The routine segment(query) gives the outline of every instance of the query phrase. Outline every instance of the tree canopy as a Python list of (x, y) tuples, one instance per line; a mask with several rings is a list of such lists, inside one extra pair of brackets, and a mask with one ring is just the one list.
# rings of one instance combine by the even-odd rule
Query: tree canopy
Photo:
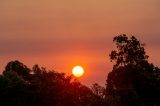
[(110, 96), (116, 100), (119, 99), (120, 102), (115, 106), (149, 106), (160, 105), (158, 98), (160, 97), (160, 81), (158, 75), (159, 77), (159, 68), (148, 62), (148, 56), (145, 51), (144, 46), (137, 38), (133, 36), (129, 37), (127, 35), (123, 34), (112, 38), (116, 45), (117, 49), (118, 50), (113, 50), (110, 55), (110, 57), (111, 61), (115, 61), (112, 72), (111, 71), (108, 75), (106, 87), (106, 94)]
[(7, 106), (13, 105), (16, 106), (34, 106), (32, 105), (39, 106), (98, 106), (100, 103), (101, 98), (99, 98), (99, 95), (94, 94), (91, 89), (84, 85), (83, 85), (72, 77), (73, 76), (67, 76), (63, 73), (59, 73), (53, 70), (51, 71), (44, 68), (37, 65), (34, 65), (32, 69), (29, 69), (27, 66), (20, 62), (16, 60), (17, 61), (12, 61), (7, 64), (5, 69), (2, 75), (0, 75), (0, 105)]
[(130, 64), (139, 64), (139, 63), (144, 61), (148, 61), (148, 57), (150, 56), (146, 55), (146, 53), (144, 47), (144, 43), (141, 43), (136, 37), (132, 36), (129, 39), (126, 34), (121, 34), (123, 35), (116, 36), (113, 38), (113, 42), (117, 43), (116, 44), (117, 50), (112, 50), (111, 55), (110, 53), (110, 58), (112, 62), (114, 60), (116, 63), (114, 67), (124, 66)]

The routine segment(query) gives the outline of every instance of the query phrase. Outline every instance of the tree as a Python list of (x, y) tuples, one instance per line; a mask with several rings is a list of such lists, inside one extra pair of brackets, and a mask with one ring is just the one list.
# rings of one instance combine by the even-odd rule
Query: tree
[(124, 34), (117, 36), (113, 38), (113, 42), (117, 43), (116, 44), (117, 50), (113, 50), (110, 55), (110, 58), (112, 62), (113, 60), (117, 63), (114, 66), (114, 68), (117, 68), (121, 66), (125, 66), (129, 64), (135, 64), (135, 65), (140, 63), (143, 62), (147, 61), (147, 60), (149, 56), (144, 53), (146, 53), (144, 48), (144, 44), (140, 42), (137, 38), (133, 36), (130, 39)]
[(5, 74), (7, 72), (11, 71), (15, 72), (20, 76), (21, 76), (26, 79), (28, 79), (29, 75), (31, 70), (25, 65), (17, 60), (13, 61), (12, 61), (7, 64), (5, 68), (5, 71), (2, 73)]
[(148, 57), (149, 57), (146, 53), (144, 48), (144, 44), (142, 43), (136, 38), (134, 36), (128, 37), (124, 34), (123, 34), (113, 38), (113, 40), (116, 44), (117, 50), (113, 50), (110, 55), (110, 57), (111, 61), (115, 61), (112, 72), (111, 71), (108, 75), (106, 87), (106, 97), (108, 96), (112, 98), (119, 98), (120, 102), (119, 102), (118, 106), (142, 106), (144, 105), (148, 106), (155, 105), (159, 105), (159, 103), (157, 99), (160, 95), (160, 83), (157, 76), (160, 76), (156, 73), (159, 73), (159, 68), (148, 62)]

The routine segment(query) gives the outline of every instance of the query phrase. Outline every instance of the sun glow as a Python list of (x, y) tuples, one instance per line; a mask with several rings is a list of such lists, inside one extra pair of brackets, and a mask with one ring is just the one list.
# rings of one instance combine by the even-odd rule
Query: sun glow
[(75, 66), (74, 68), (73, 66), (72, 73), (75, 77), (81, 77), (84, 73), (84, 69), (80, 66)]

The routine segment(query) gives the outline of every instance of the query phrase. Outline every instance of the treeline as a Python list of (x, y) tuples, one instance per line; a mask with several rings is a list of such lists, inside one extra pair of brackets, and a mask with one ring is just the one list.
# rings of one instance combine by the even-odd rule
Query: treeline
[(9, 62), (6, 66), (5, 69), (0, 77), (0, 105), (3, 106), (160, 106), (160, 69), (147, 61), (149, 56), (145, 52), (144, 45), (136, 38), (134, 36), (128, 37), (125, 34), (114, 37), (113, 40), (116, 45), (117, 49), (112, 51), (111, 52), (110, 57), (111, 61), (114, 61), (113, 69), (108, 75), (106, 82), (106, 86), (102, 87), (96, 83), (91, 86), (90, 88), (84, 85), (83, 85), (71, 76), (67, 76), (63, 73), (61, 73), (51, 70), (51, 71), (37, 65), (34, 65), (32, 69), (29, 68), (25, 65), (17, 60)]
[(96, 95), (87, 87), (83, 85), (79, 82), (78, 81), (73, 79), (72, 76), (67, 76), (63, 73), (59, 73), (54, 71), (49, 71), (44, 68), (40, 68), (38, 65), (34, 65), (32, 69), (30, 69), (22, 63), (18, 61), (12, 61), (7, 64), (7, 65), (4, 72), (3, 70), (3, 75), (0, 76), (0, 104), (6, 105), (9, 106), (13, 105), (16, 106), (98, 106), (98, 104), (101, 104), (101, 98)]

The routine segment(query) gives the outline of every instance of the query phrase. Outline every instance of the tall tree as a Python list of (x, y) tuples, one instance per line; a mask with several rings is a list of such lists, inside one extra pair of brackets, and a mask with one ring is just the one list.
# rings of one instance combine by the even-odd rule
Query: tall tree
[(146, 105), (148, 106), (155, 105), (159, 104), (157, 98), (158, 97), (160, 92), (159, 85), (158, 77), (156, 76), (159, 72), (159, 68), (148, 62), (148, 57), (149, 57), (146, 53), (144, 48), (144, 44), (140, 42), (137, 38), (133, 36), (129, 37), (127, 35), (123, 34), (112, 38), (116, 45), (117, 49), (118, 50), (113, 50), (110, 55), (110, 57), (111, 61), (115, 61), (112, 72), (108, 74), (106, 90), (106, 94), (112, 97), (113, 98), (120, 98), (118, 99), (122, 102), (119, 102), (119, 106), (129, 106), (127, 105), (134, 106), (141, 106)]
[(114, 68), (119, 68), (117, 67), (124, 66), (130, 64), (135, 64), (135, 65), (140, 63), (141, 62), (147, 61), (149, 56), (147, 55), (146, 54), (144, 47), (144, 43), (141, 43), (136, 37), (132, 36), (129, 38), (128, 39), (127, 35), (124, 34), (117, 36), (113, 38), (113, 42), (117, 43), (116, 44), (117, 50), (112, 50), (111, 55), (110, 53), (110, 58), (112, 62), (113, 60), (117, 63), (114, 66)]

